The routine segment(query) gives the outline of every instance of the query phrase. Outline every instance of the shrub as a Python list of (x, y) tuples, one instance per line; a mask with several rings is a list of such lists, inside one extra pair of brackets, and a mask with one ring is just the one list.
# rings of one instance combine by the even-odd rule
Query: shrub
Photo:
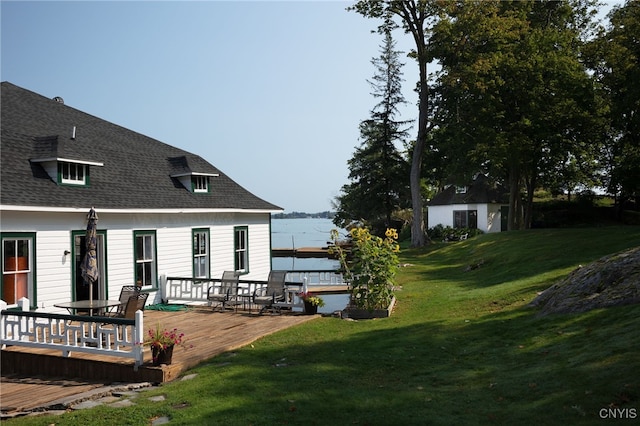
[(453, 228), (450, 226), (443, 226), (442, 224), (438, 224), (428, 230), (428, 235), (431, 240), (436, 241), (457, 241), (461, 239), (461, 237), (465, 235), (469, 238), (474, 237), (478, 235), (483, 233), (483, 231), (479, 229), (475, 228)]

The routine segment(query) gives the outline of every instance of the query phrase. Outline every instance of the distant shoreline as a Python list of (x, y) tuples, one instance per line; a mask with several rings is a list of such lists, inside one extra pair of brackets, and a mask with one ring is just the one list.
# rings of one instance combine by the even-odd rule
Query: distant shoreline
[(272, 214), (272, 219), (304, 219), (308, 218), (315, 219), (334, 219), (336, 212), (326, 211), (325, 212), (313, 213), (297, 212)]

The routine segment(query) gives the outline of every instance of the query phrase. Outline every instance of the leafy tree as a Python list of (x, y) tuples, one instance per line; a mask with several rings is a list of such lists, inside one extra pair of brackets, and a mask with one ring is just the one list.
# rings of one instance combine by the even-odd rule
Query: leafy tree
[(429, 116), (428, 55), (428, 37), (430, 29), (436, 17), (435, 1), (423, 0), (397, 0), (377, 1), (361, 0), (348, 10), (353, 10), (367, 18), (380, 18), (384, 20), (378, 30), (383, 33), (396, 28), (396, 24), (390, 18), (394, 16), (400, 18), (402, 29), (413, 36), (416, 48), (411, 54), (417, 61), (419, 69), (419, 78), (417, 90), (419, 96), (418, 131), (411, 158), (410, 185), (413, 216), (412, 223), (411, 242), (412, 246), (423, 246), (426, 242), (423, 209), (422, 186), (422, 172), (423, 156), (431, 127), (429, 123)]
[(640, 83), (640, 10), (640, 2), (636, 0), (627, 0), (623, 6), (614, 8), (609, 15), (610, 26), (589, 45), (588, 58), (610, 107), (607, 116), (610, 126), (605, 157), (610, 179), (607, 183), (608, 192), (617, 196), (620, 206), (628, 199), (635, 199), (637, 204), (640, 187)]
[(348, 163), (350, 171), (349, 177), (352, 182), (342, 187), (342, 193), (336, 199), (337, 214), (333, 222), (342, 227), (355, 220), (363, 219), (369, 222), (382, 221), (385, 229), (391, 225), (393, 211), (404, 207), (407, 191), (405, 161), (396, 147), (396, 142), (403, 142), (407, 135), (407, 121), (400, 121), (396, 119), (398, 112), (398, 105), (405, 103), (401, 92), (402, 76), (399, 52), (395, 50), (395, 43), (389, 30), (384, 35), (384, 43), (381, 47), (380, 56), (371, 61), (377, 71), (370, 83), (373, 89), (372, 95), (380, 100), (371, 112), (371, 117), (359, 123), (362, 142)]
[[(574, 179), (587, 180), (568, 166), (574, 161), (583, 164), (594, 164), (594, 153), (597, 149), (595, 99), (592, 81), (580, 59), (581, 37), (589, 25), (591, 0), (561, 1), (494, 1), (445, 2), (442, 17), (436, 25), (430, 40), (430, 60), (438, 60), (442, 66), (434, 90), (435, 120), (438, 126), (435, 136), (437, 149), (447, 158), (449, 175), (463, 180), (478, 171), (507, 180), (510, 191), (509, 230), (530, 226), (535, 188), (551, 182), (550, 176), (565, 172), (565, 180)], [(520, 196), (522, 189), (527, 193), (524, 201)]]

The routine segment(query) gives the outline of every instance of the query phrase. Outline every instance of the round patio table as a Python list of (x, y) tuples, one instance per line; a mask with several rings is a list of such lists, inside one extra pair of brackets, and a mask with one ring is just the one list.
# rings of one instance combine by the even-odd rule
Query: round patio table
[(89, 310), (89, 315), (93, 317), (93, 312), (112, 307), (121, 305), (120, 300), (98, 299), (93, 300), (84, 300), (68, 302), (59, 303), (54, 305), (53, 307), (64, 308), (68, 310), (70, 314), (74, 314), (73, 310), (74, 311), (81, 310)]

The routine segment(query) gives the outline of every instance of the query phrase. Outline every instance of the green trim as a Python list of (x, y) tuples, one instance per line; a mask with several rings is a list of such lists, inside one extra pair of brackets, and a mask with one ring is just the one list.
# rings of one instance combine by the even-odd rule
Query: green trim
[[(82, 187), (90, 187), (90, 169), (89, 165), (80, 163), (72, 163), (61, 161), (57, 161), (57, 184), (61, 186)], [(84, 172), (83, 173), (84, 178), (82, 183), (75, 183), (63, 182), (62, 169), (63, 165), (67, 164), (73, 164), (77, 167), (83, 167)]]
[[(209, 176), (196, 176), (192, 175), (191, 178), (191, 191), (192, 193), (196, 193), (205, 194), (210, 193), (211, 189)], [(196, 190), (196, 180), (201, 178), (206, 180), (206, 191), (198, 190)]]
[[(235, 226), (234, 229), (234, 267), (235, 271), (240, 271), (240, 274), (243, 275), (250, 273), (249, 262), (249, 227), (246, 225), (243, 226)], [(238, 249), (238, 231), (244, 231), (245, 239), (245, 254), (244, 258), (245, 264), (245, 268), (241, 270), (239, 269), (237, 253)]]
[(272, 233), (272, 221), (273, 219), (271, 214), (268, 214), (269, 220), (269, 258), (270, 270), (273, 270), (273, 252)]
[(203, 278), (196, 276), (195, 258), (196, 253), (194, 243), (195, 233), (205, 233), (207, 239), (206, 243), (207, 257), (207, 265), (206, 278), (211, 278), (211, 252), (210, 229), (208, 228), (192, 228), (192, 240), (191, 238), (192, 245), (192, 278)]
[[(4, 239), (30, 239), (31, 242), (30, 265), (32, 281), (30, 284), (32, 288), (33, 296), (33, 300), (30, 300), (30, 309), (37, 309), (37, 300), (38, 302), (37, 293), (37, 261), (36, 263), (37, 255), (37, 249), (36, 232), (2, 232), (0, 235), (0, 253), (2, 261), (4, 262)], [(4, 284), (0, 289), (0, 294), (4, 299)]]
[(133, 230), (133, 256), (134, 278), (134, 282), (137, 286), (138, 279), (137, 274), (137, 265), (136, 260), (137, 252), (136, 241), (138, 236), (148, 235), (152, 235), (153, 239), (153, 265), (154, 273), (153, 281), (150, 288), (145, 288), (144, 286), (140, 287), (146, 291), (159, 288), (158, 266), (157, 247), (157, 235), (156, 230), (143, 230), (137, 231)]
[[(76, 274), (77, 273), (75, 259), (75, 238), (78, 236), (82, 237), (86, 235), (86, 230), (77, 230), (71, 232), (71, 241), (70, 245), (71, 249), (70, 259), (71, 267), (71, 296), (73, 301), (77, 300), (75, 280)], [(97, 234), (103, 238), (103, 252), (102, 256), (104, 260), (104, 267), (99, 272), (103, 279), (105, 295), (107, 299), (109, 294), (108, 277), (108, 257), (107, 231), (98, 229)]]

